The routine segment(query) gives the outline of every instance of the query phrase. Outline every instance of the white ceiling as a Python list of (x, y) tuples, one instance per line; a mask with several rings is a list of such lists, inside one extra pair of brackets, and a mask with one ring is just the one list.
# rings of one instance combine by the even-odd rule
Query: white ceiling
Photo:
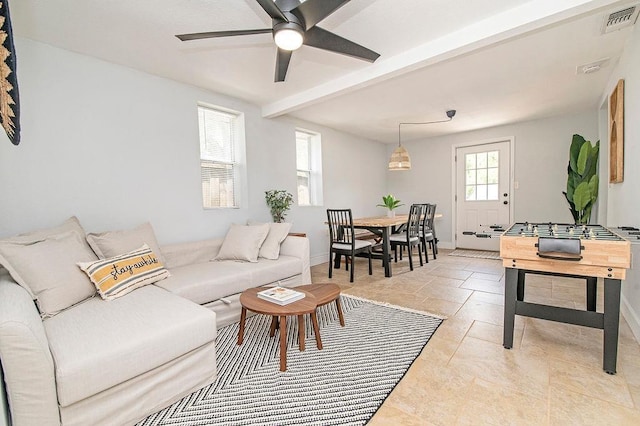
[[(270, 18), (254, 0), (21, 0), (11, 4), (14, 34), (260, 104), (266, 117), (286, 114), (382, 142), (397, 143), (398, 123), (446, 119), (445, 110), (456, 109), (458, 113), (452, 122), (403, 128), (403, 141), (597, 108), (611, 72), (633, 27), (601, 36), (602, 20), (610, 13), (637, 2), (606, 0), (353, 0), (317, 25), (382, 54), (374, 64), (306, 46), (293, 53), (286, 82), (273, 83), (276, 50), (270, 34), (180, 42), (173, 34), (272, 27)], [(576, 66), (607, 58), (609, 63), (600, 71), (589, 75), (576, 75)]]

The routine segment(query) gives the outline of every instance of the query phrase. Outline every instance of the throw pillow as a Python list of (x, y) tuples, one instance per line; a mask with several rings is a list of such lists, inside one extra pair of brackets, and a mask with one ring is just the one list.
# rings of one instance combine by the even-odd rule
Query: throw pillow
[[(27, 244), (41, 241), (51, 236), (62, 234), (71, 231), (76, 231), (81, 237), (87, 249), (91, 251), (91, 248), (86, 241), (84, 241), (86, 235), (76, 216), (72, 216), (60, 225), (52, 228), (42, 229), (7, 238), (0, 240), (0, 245), (7, 243), (22, 243)], [(24, 284), (25, 280), (21, 278), (15, 270), (10, 272), (6, 266), (4, 266), (16, 282), (22, 286), (30, 293), (31, 297), (35, 300), (35, 296), (28, 287)], [(3, 264), (0, 253), (0, 265), (5, 265)]]
[(0, 261), (7, 269), (15, 281), (29, 291), (35, 300), (43, 318), (50, 317), (65, 309), (94, 295), (95, 290), (88, 279), (76, 266), (77, 261), (93, 261), (97, 259), (82, 237), (75, 230), (61, 234), (45, 237), (40, 240), (4, 241), (0, 242)]
[[(259, 257), (274, 260), (279, 259), (280, 247), (281, 244), (287, 236), (291, 228), (292, 224), (290, 223), (269, 223), (269, 231), (259, 251)], [(259, 223), (255, 223), (249, 220), (248, 225), (259, 225)]]
[(269, 231), (269, 225), (265, 224), (254, 226), (248, 226), (232, 224), (226, 235), (219, 252), (214, 260), (231, 260), (257, 262), (257, 260), (260, 248), (266, 237)]
[(117, 256), (137, 249), (144, 244), (148, 245), (158, 258), (161, 263), (165, 264), (166, 262), (162, 254), (153, 229), (150, 223), (144, 223), (133, 229), (127, 230), (112, 231), (100, 233), (91, 233), (87, 234), (87, 240), (92, 249), (93, 249), (100, 259), (105, 259)]
[[(25, 243), (41, 241), (51, 236), (62, 234), (71, 231), (76, 231), (84, 240), (86, 234), (77, 217), (72, 216), (61, 224), (55, 227), (42, 229), (37, 230), (2, 239), (0, 243), (9, 242), (16, 242)], [(90, 249), (89, 245), (85, 241), (84, 244)]]
[(168, 277), (170, 275), (153, 251), (144, 243), (139, 249), (107, 259), (103, 259), (92, 262), (81, 262), (77, 265), (86, 273), (102, 298), (106, 300), (111, 300), (122, 296), (144, 285), (151, 284)]

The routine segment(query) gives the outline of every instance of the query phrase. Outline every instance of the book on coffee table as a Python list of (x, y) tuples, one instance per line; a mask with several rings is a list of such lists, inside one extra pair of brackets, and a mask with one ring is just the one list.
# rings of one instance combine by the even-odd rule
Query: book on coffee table
[(281, 305), (286, 305), (301, 299), (305, 297), (304, 293), (296, 291), (292, 289), (276, 286), (277, 287), (272, 287), (257, 293), (258, 297), (264, 300)]

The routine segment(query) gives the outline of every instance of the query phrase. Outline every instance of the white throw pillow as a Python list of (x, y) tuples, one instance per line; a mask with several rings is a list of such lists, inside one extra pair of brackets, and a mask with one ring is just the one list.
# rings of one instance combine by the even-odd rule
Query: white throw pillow
[(76, 266), (76, 262), (90, 262), (98, 259), (86, 244), (83, 237), (75, 231), (70, 231), (65, 233), (46, 237), (38, 241), (3, 241), (0, 245), (0, 260), (17, 282), (31, 292), (43, 318), (50, 317), (71, 306), (93, 296), (96, 290), (84, 273)]
[(257, 262), (259, 251), (269, 231), (269, 224), (265, 224), (254, 226), (249, 226), (232, 224), (226, 235), (219, 252), (214, 260), (235, 260), (242, 261)]
[[(55, 227), (37, 230), (0, 240), (0, 245), (8, 243), (16, 243), (29, 244), (44, 240), (50, 237), (66, 233), (70, 231), (74, 231), (81, 236), (83, 243), (87, 250), (93, 251), (85, 239), (86, 234), (77, 217), (72, 216), (60, 225)], [(22, 279), (15, 269), (12, 270), (10, 266), (5, 265), (6, 261), (3, 261), (1, 252), (0, 255), (0, 265), (4, 266), (16, 282), (26, 289), (35, 301), (35, 296), (25, 282), (26, 280)]]
[(143, 244), (147, 244), (157, 257), (160, 262), (164, 264), (166, 263), (159, 246), (153, 229), (150, 223), (144, 223), (132, 229), (128, 230), (111, 231), (100, 233), (91, 233), (87, 234), (87, 241), (91, 247), (100, 259), (106, 259), (124, 254), (140, 248)]
[[(259, 257), (273, 260), (277, 260), (279, 258), (280, 248), (281, 244), (287, 236), (291, 228), (292, 224), (290, 223), (269, 223), (269, 232), (259, 251)], [(247, 224), (254, 226), (260, 224), (250, 221)]]

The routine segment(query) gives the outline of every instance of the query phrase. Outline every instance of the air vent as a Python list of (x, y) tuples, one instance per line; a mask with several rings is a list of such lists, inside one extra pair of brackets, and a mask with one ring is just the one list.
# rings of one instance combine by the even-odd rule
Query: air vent
[(586, 64), (580, 65), (576, 67), (576, 74), (590, 74), (598, 71), (602, 68), (607, 66), (610, 60), (608, 57), (603, 59)]
[(612, 13), (605, 17), (603, 24), (602, 31), (603, 34), (610, 33), (635, 24), (638, 17), (638, 13), (640, 12), (640, 5), (635, 5)]

